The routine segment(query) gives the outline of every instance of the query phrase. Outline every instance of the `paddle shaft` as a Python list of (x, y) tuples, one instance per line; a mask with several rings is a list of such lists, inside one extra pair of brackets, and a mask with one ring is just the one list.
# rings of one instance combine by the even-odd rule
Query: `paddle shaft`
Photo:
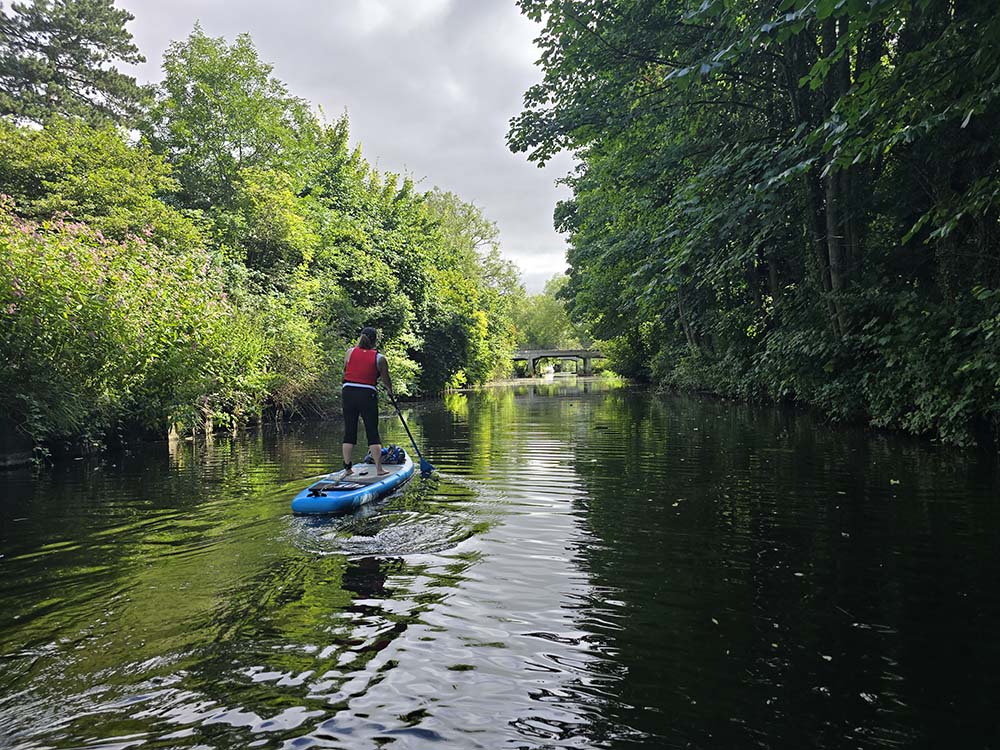
[(407, 434), (408, 435), (415, 450), (422, 464), (424, 461), (423, 457), (415, 441), (394, 397), (389, 395), (390, 400), (395, 408)]

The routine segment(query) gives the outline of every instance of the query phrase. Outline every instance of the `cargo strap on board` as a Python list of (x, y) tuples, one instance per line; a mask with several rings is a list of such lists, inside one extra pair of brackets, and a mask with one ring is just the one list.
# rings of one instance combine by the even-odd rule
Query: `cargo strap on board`
[(334, 482), (332, 483), (320, 483), (310, 488), (308, 497), (314, 497), (323, 496), (325, 492), (332, 491), (343, 491), (359, 489), (366, 485), (354, 482)]

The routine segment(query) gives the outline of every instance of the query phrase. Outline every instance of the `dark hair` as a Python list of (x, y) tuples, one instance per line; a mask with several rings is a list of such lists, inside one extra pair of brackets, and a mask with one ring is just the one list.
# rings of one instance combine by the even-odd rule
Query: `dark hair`
[(360, 342), (361, 348), (368, 349), (374, 348), (377, 340), (377, 331), (372, 327), (365, 327), (360, 331), (361, 340)]

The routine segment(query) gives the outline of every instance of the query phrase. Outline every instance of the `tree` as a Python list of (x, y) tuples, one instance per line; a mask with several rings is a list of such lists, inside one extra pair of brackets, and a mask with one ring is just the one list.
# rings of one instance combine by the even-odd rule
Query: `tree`
[[(436, 222), (437, 235), (431, 251), (434, 267), (433, 299), (424, 334), (429, 344), (420, 358), (424, 363), (427, 375), (425, 386), (431, 391), (445, 386), (482, 383), (508, 373), (515, 344), (514, 310), (523, 293), (516, 267), (501, 257), (499, 246), (499, 230), (476, 205), (462, 200), (454, 194), (436, 188), (425, 195), (426, 206)], [(438, 359), (443, 355), (448, 359), (444, 362)]]
[(573, 349), (589, 345), (590, 341), (582, 327), (573, 323), (568, 316), (564, 303), (559, 296), (561, 291), (566, 288), (568, 277), (559, 273), (547, 282), (542, 294), (528, 296), (515, 312), (515, 325), (517, 329), (517, 344), (519, 349)]
[(201, 234), (191, 217), (163, 202), (160, 198), (176, 191), (178, 187), (162, 157), (151, 152), (147, 146), (130, 144), (122, 131), (109, 123), (97, 126), (75, 119), (53, 118), (41, 129), (0, 122), (0, 181), (6, 194), (11, 197), (20, 216), (38, 220), (60, 217), (85, 222), (109, 237), (122, 240), (129, 235), (142, 236), (167, 249), (185, 250), (202, 244)]
[(241, 173), (245, 169), (283, 171), (292, 178), (292, 188), (297, 193), (303, 186), (318, 143), (320, 124), (305, 101), (291, 95), (283, 83), (270, 75), (273, 67), (260, 60), (249, 34), (241, 34), (231, 46), (222, 38), (210, 38), (197, 25), (186, 40), (172, 43), (164, 55), (164, 77), (157, 99), (142, 129), (154, 147), (171, 161), (182, 188), (177, 200), (186, 207), (207, 210), (231, 208), (238, 190)]
[[(449, 386), (481, 382), (506, 372), (514, 345), (513, 306), (523, 295), (516, 268), (500, 255), (497, 227), (476, 207), (449, 193), (418, 191), (413, 178), (375, 171), (349, 140), (347, 117), (326, 124), (272, 75), (246, 35), (232, 43), (207, 37), (197, 27), (187, 40), (171, 45), (165, 60), (166, 77), (137, 141), (120, 125), (49, 113), (41, 125), (0, 121), (0, 242), (11, 251), (0, 259), (0, 364), (0, 413), (13, 419), (36, 438), (102, 436), (114, 431), (235, 429), (267, 413), (322, 412), (338, 403), (344, 349), (364, 324), (377, 326), (400, 393), (437, 392)], [(65, 10), (69, 3), (35, 7)]]
[(998, 348), (988, 333), (997, 317), (1000, 281), (1000, 149), (992, 135), (1000, 124), (1000, 23), (993, 4), (924, 0), (914, 3), (795, 0), (708, 0), (695, 7), (680, 0), (521, 0), (521, 10), (544, 26), (540, 38), (545, 79), (525, 94), (525, 110), (511, 122), (509, 145), (541, 163), (561, 149), (575, 150), (581, 166), (565, 179), (574, 196), (556, 209), (557, 226), (570, 235), (568, 310), (615, 350), (642, 351), (651, 377), (663, 383), (707, 388), (735, 395), (801, 399), (836, 417), (865, 416), (875, 423), (933, 432), (948, 440), (967, 441), (973, 419), (991, 418), (1000, 427), (1000, 367), (990, 366)]
[(112, 63), (136, 64), (144, 61), (125, 26), (133, 17), (129, 12), (115, 8), (113, 0), (32, 0), (28, 3), (14, 2), (6, 12), (0, 5), (0, 114), (13, 116), (19, 120), (43, 123), (54, 115), (77, 116), (96, 121), (108, 120), (124, 124), (133, 123), (143, 110), (149, 91), (138, 85), (134, 78), (120, 72)]

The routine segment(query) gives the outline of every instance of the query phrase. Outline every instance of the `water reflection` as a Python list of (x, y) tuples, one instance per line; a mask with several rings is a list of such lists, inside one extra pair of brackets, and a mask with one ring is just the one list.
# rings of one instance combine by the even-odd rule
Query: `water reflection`
[[(318, 520), (292, 517), (287, 504), (296, 491), (327, 469), (339, 450), (338, 425), (310, 424), (234, 439), (152, 446), (100, 462), (78, 461), (36, 477), (24, 472), (0, 479), (0, 736), (11, 747), (426, 747), (434, 741), (457, 747), (806, 746), (987, 745), (1000, 734), (991, 707), (1000, 659), (993, 631), (1000, 620), (998, 482), (994, 464), (916, 441), (827, 426), (801, 413), (691, 398), (659, 398), (596, 380), (558, 378), (446, 397), (408, 410), (407, 421), (441, 473), (353, 516)], [(403, 428), (386, 419), (386, 440), (404, 442)]]

